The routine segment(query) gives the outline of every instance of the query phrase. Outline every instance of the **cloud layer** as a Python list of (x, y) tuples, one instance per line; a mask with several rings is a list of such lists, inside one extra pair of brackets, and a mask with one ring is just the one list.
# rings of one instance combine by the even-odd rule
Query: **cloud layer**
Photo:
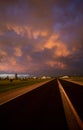
[(0, 5), (0, 72), (5, 72), (12, 73), (10, 72), (24, 73), (28, 73), (36, 75), (50, 75), (52, 76), (70, 74), (83, 74), (83, 7), (82, 9), (83, 1), (81, 0), (28, 0), (1, 0)]

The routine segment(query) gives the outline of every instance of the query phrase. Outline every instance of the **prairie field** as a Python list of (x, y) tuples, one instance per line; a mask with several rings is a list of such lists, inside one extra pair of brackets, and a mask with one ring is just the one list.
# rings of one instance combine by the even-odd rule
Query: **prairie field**
[(16, 89), (23, 87), (28, 86), (39, 83), (49, 80), (47, 79), (30, 79), (22, 80), (16, 79), (18, 80), (13, 79), (15, 80), (0, 80), (0, 93), (6, 92), (11, 90)]
[(70, 79), (77, 82), (82, 82), (83, 84), (83, 76), (71, 76)]

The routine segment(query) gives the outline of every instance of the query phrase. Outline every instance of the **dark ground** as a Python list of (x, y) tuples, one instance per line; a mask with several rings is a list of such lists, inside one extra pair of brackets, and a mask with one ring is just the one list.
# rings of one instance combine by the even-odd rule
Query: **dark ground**
[(24, 130), (42, 130), (46, 129), (53, 130), (68, 130), (65, 116), (61, 100), (59, 89), (56, 80), (54, 80), (38, 88), (23, 95), (1, 106), (0, 107), (0, 130), (4, 130), (8, 129), (8, 130), (12, 129), (17, 130), (23, 129)]
[(83, 121), (83, 85), (80, 85), (66, 81), (60, 79), (60, 81), (64, 89), (68, 96), (75, 108), (82, 121)]

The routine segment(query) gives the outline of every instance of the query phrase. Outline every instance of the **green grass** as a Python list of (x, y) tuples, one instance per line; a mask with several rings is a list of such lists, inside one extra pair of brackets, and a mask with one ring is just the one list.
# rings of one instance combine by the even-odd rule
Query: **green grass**
[(0, 80), (0, 93), (1, 93), (15, 89), (20, 88), (25, 86), (29, 86), (34, 84), (42, 82), (47, 81), (47, 79), (28, 79), (26, 80), (21, 80), (23, 81), (19, 80), (13, 80), (13, 82), (10, 82), (10, 80)]

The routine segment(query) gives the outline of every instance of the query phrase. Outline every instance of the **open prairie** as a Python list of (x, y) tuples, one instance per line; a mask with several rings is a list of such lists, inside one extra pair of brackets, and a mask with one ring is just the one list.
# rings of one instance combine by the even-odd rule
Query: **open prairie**
[(49, 80), (47, 79), (31, 79), (21, 80), (17, 79), (19, 80), (12, 80), (14, 81), (6, 80), (0, 80), (0, 93), (6, 92), (12, 90), (17, 89), (23, 87), (28, 86), (39, 83)]
[(71, 76), (70, 79), (75, 81), (82, 82), (83, 82), (83, 76)]

